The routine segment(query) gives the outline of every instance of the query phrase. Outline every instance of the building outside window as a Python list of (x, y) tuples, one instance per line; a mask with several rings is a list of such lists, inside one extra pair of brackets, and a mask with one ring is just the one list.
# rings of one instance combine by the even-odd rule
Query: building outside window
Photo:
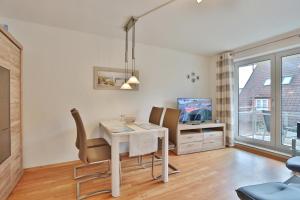
[(269, 109), (269, 98), (258, 98), (260, 99), (255, 99), (255, 110), (257, 111), (261, 111), (266, 110), (264, 111), (269, 111), (270, 107)]

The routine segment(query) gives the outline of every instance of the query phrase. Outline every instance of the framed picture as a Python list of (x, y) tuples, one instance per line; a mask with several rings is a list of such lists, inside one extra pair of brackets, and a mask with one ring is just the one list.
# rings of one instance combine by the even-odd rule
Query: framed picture
[[(125, 70), (120, 68), (99, 67), (98, 67), (94, 66), (94, 89), (105, 90), (120, 90), (120, 88), (125, 81)], [(131, 85), (134, 91), (139, 89), (139, 85)], [(138, 79), (139, 77), (139, 71), (135, 70), (135, 75)], [(132, 71), (130, 69), (127, 75), (128, 79), (131, 75)]]

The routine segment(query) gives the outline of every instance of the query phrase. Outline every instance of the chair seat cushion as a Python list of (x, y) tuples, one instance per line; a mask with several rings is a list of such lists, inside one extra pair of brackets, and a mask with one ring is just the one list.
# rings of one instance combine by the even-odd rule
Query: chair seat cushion
[(111, 149), (109, 145), (104, 145), (106, 146), (102, 146), (90, 148), (87, 149), (87, 159), (89, 163), (101, 161), (108, 160), (112, 159), (111, 158)]
[(108, 145), (108, 144), (104, 138), (92, 138), (94, 139), (89, 139), (87, 140), (87, 144), (88, 148), (95, 147), (99, 146)]
[(287, 168), (295, 172), (300, 172), (300, 156), (295, 156), (297, 157), (293, 157), (287, 160), (286, 164)]
[(300, 198), (300, 191), (299, 187), (296, 187), (282, 183), (272, 182), (274, 183), (257, 184), (259, 185), (248, 186), (239, 188), (236, 192), (241, 200), (299, 200)]

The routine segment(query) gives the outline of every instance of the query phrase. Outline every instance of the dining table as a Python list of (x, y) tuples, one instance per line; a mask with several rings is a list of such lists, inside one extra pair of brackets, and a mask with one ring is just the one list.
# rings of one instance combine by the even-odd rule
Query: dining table
[[(120, 153), (127, 153), (120, 150), (120, 143), (129, 143), (130, 134), (145, 133), (153, 133), (154, 129), (156, 131), (158, 136), (162, 141), (162, 162), (161, 181), (167, 184), (168, 180), (168, 140), (169, 142), (168, 133), (168, 129), (164, 127), (159, 126), (148, 123), (139, 122), (133, 123), (127, 123), (121, 120), (101, 120), (99, 124), (101, 133), (103, 134), (103, 138), (111, 145), (111, 188), (113, 197), (118, 197), (121, 195), (120, 186)], [(128, 145), (134, 145), (133, 143)]]

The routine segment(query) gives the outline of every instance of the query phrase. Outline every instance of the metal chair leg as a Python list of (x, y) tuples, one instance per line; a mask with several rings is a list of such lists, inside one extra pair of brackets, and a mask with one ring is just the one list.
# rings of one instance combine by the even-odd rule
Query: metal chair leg
[(142, 163), (142, 156), (138, 156), (137, 158), (138, 160), (138, 164), (141, 165)]
[[(162, 176), (163, 175), (155, 176), (154, 173), (154, 161), (155, 163), (154, 159), (156, 158), (160, 161), (163, 159), (158, 156), (154, 154), (152, 156), (152, 176), (154, 180), (157, 180), (161, 178)], [(172, 164), (168, 163), (168, 167), (173, 170), (170, 172), (169, 171), (169, 175), (171, 175), (175, 174), (180, 173), (180, 170), (179, 170), (174, 166)]]
[(154, 174), (154, 166), (155, 154), (152, 154), (152, 177), (155, 181), (156, 179), (156, 178)]
[(172, 171), (168, 174), (170, 175), (177, 174), (175, 173), (180, 173), (180, 170), (178, 169), (173, 165), (169, 163), (168, 166), (171, 170), (172, 168)]
[[(76, 199), (79, 200), (86, 199), (86, 198), (101, 194), (106, 193), (111, 193), (111, 190), (108, 189), (98, 190), (91, 192), (81, 195), (80, 186), (81, 184), (95, 179), (102, 178), (107, 178), (104, 176), (100, 176), (98, 177), (94, 177), (87, 179), (79, 181), (76, 184)], [(110, 175), (106, 176), (109, 177), (109, 176)]]
[[(149, 168), (147, 167), (151, 167), (152, 163), (152, 161), (143, 162), (143, 156), (139, 156), (137, 157), (138, 161), (138, 165), (142, 167), (144, 169)], [(159, 162), (161, 160), (156, 159), (158, 160), (153, 161), (155, 162)]]
[(119, 175), (120, 181), (120, 185), (122, 185), (122, 171), (121, 162), (120, 160), (119, 171), (120, 177)]
[[(78, 166), (75, 166), (73, 169), (73, 177), (75, 180), (85, 178), (97, 176), (107, 174), (110, 170), (110, 161), (108, 160), (104, 160), (106, 161), (101, 161), (87, 164), (83, 164)], [(108, 164), (108, 170), (105, 172), (104, 173), (100, 172), (95, 173), (91, 174), (89, 174), (78, 176), (77, 171), (79, 169), (92, 166), (94, 165), (98, 165), (104, 163), (104, 162), (108, 162), (109, 166)]]
[(150, 164), (151, 167), (151, 162), (147, 162), (143, 163), (143, 156), (138, 156), (138, 165), (139, 165), (144, 169), (148, 168), (149, 166), (146, 165)]

